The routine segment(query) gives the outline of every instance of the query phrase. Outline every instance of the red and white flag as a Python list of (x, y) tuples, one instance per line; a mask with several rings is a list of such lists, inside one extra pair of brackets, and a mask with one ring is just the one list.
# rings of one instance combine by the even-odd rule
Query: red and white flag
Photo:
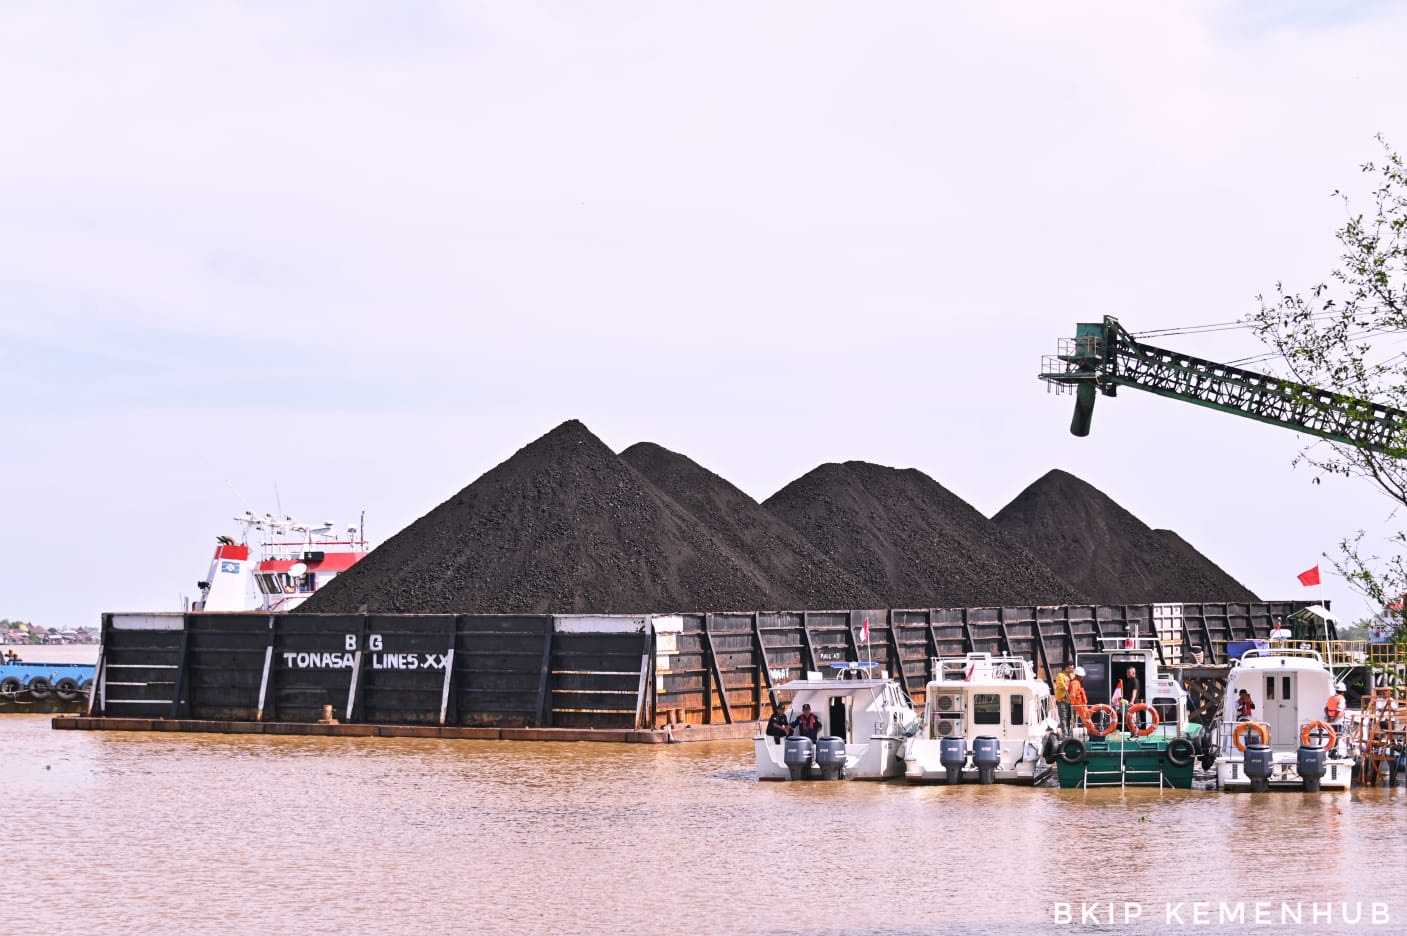
[(863, 621), (860, 637), (862, 641), (868, 643), (870, 639), (870, 624), (867, 616)]
[(1299, 574), (1298, 579), (1302, 586), (1308, 587), (1319, 586), (1321, 581), (1319, 566), (1315, 566)]

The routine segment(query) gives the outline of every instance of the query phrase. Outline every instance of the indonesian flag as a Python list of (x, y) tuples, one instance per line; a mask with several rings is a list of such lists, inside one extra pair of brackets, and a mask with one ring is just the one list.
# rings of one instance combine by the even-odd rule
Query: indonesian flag
[(870, 639), (870, 624), (867, 617), (863, 619), (862, 628), (860, 634), (861, 641), (868, 643)]
[(1319, 566), (1315, 566), (1299, 574), (1298, 579), (1302, 586), (1308, 587), (1319, 586), (1321, 582)]

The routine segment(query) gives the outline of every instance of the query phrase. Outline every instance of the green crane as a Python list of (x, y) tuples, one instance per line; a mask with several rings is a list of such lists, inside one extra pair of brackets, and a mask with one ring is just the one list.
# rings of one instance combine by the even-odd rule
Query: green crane
[(1121, 385), (1257, 420), (1364, 449), (1401, 457), (1407, 456), (1407, 411), (1338, 393), (1144, 344), (1138, 341), (1110, 315), (1101, 322), (1077, 324), (1075, 339), (1062, 339), (1057, 355), (1044, 357), (1040, 379), (1062, 390), (1073, 389), (1077, 396), (1070, 432), (1081, 437), (1088, 436), (1097, 392), (1114, 397)]

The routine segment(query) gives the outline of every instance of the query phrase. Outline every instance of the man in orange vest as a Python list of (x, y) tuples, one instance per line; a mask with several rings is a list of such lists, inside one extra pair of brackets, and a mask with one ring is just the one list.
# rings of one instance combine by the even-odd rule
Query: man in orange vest
[(1334, 691), (1327, 700), (1324, 708), (1325, 720), (1338, 731), (1346, 710), (1346, 700), (1344, 694), (1345, 685), (1340, 681), (1334, 687)]
[(1087, 694), (1082, 681), (1086, 674), (1084, 667), (1076, 667), (1068, 685), (1067, 692), (1070, 707), (1078, 723), (1087, 721), (1089, 707)]

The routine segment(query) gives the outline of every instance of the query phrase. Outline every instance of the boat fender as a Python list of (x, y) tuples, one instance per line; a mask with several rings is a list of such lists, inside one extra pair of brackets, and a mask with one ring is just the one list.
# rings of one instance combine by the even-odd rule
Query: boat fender
[(1067, 738), (1059, 745), (1058, 754), (1060, 760), (1071, 765), (1083, 763), (1087, 757), (1087, 747), (1081, 739), (1075, 738)]
[(47, 677), (37, 676), (30, 680), (27, 686), (28, 691), (32, 698), (37, 699), (42, 699), (47, 698), (52, 688)]
[[(1086, 728), (1092, 737), (1103, 738), (1109, 735), (1117, 728), (1119, 721), (1118, 715), (1114, 708), (1107, 704), (1097, 704), (1092, 706), (1085, 712), (1083, 720)], [(1097, 713), (1106, 715), (1104, 726), (1101, 730), (1096, 726), (1094, 717)]]
[(85, 695), (91, 691), (93, 684), (93, 678), (85, 678), (79, 685), (79, 692)]
[(0, 694), (7, 695), (13, 695), (17, 694), (22, 690), (23, 686), (22, 682), (15, 676), (8, 676), (0, 680)]
[(1058, 740), (1054, 734), (1047, 733), (1043, 741), (1041, 755), (1044, 760), (1048, 763), (1052, 763), (1058, 758)]
[(1191, 763), (1195, 756), (1196, 752), (1192, 741), (1185, 737), (1177, 737), (1170, 741), (1167, 748), (1167, 759), (1173, 766), (1184, 767)]
[(1326, 722), (1321, 720), (1311, 720), (1304, 725), (1300, 733), (1300, 747), (1315, 748), (1320, 746), (1311, 743), (1316, 732), (1327, 738), (1321, 749), (1328, 750), (1332, 749), (1337, 745), (1338, 735), (1334, 728)]
[[(1144, 737), (1150, 735), (1159, 727), (1161, 720), (1157, 710), (1147, 703), (1136, 703), (1128, 708), (1126, 716), (1126, 727), (1129, 733), (1136, 737)], [(1136, 715), (1147, 712), (1148, 722), (1144, 727), (1140, 728)]]
[(61, 699), (67, 701), (71, 701), (77, 698), (79, 693), (79, 688), (77, 682), (70, 677), (62, 677), (55, 683), (54, 690), (56, 695)]
[(1248, 747), (1246, 737), (1252, 730), (1259, 736), (1258, 745), (1269, 746), (1271, 739), (1270, 727), (1265, 723), (1250, 721), (1245, 721), (1237, 723), (1232, 733), (1232, 741), (1237, 750), (1244, 753)]

